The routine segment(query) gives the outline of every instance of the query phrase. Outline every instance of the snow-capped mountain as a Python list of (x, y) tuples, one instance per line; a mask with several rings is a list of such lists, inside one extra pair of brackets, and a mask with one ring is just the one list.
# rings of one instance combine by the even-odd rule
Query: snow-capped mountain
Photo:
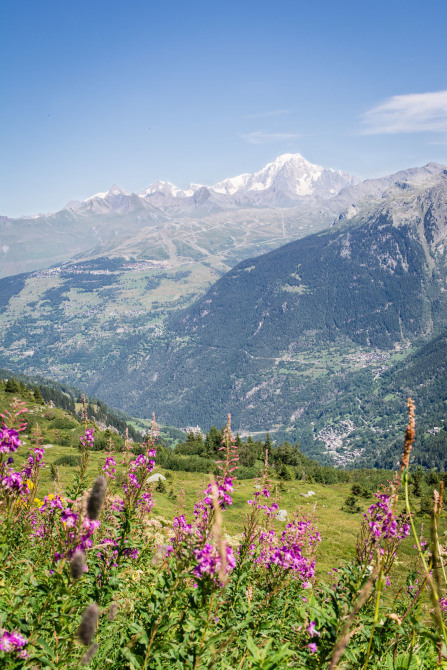
[(334, 195), (342, 188), (348, 185), (354, 184), (356, 180), (348, 174), (331, 169), (327, 170), (306, 160), (300, 153), (281, 155), (258, 171), (252, 174), (243, 174), (233, 178), (226, 179), (214, 185), (211, 189), (217, 192), (232, 195), (239, 193), (262, 192), (268, 191), (281, 192), (292, 197), (300, 197), (316, 195), (327, 197)]
[(247, 173), (225, 179), (211, 186), (193, 183), (185, 190), (168, 181), (156, 181), (137, 195), (128, 193), (114, 184), (108, 191), (95, 194), (81, 202), (75, 201), (69, 202), (66, 208), (80, 212), (91, 213), (123, 212), (140, 207), (144, 209), (155, 207), (171, 214), (208, 213), (214, 210), (234, 209), (236, 207), (273, 207), (292, 206), (304, 200), (333, 198), (342, 188), (356, 184), (358, 180), (343, 172), (324, 168), (309, 162), (302, 155), (298, 154), (283, 154), (253, 174)]
[[(207, 190), (208, 209), (211, 205), (221, 208), (239, 206), (265, 206), (269, 207), (291, 205), (298, 200), (311, 197), (329, 198), (335, 195), (343, 188), (358, 183), (355, 178), (343, 172), (324, 168), (309, 162), (302, 155), (298, 154), (283, 154), (253, 174), (245, 173), (225, 179), (211, 186), (191, 184), (188, 189), (181, 189), (168, 182), (159, 181), (152, 184), (138, 196), (159, 207), (179, 206), (181, 200), (186, 205), (197, 206), (197, 199), (203, 204), (203, 188)], [(193, 198), (198, 191), (202, 192), (199, 198)]]

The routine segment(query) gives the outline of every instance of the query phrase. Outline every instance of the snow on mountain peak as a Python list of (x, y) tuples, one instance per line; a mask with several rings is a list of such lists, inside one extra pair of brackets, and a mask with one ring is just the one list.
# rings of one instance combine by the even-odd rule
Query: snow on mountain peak
[[(266, 206), (282, 206), (305, 196), (330, 197), (336, 194), (345, 186), (353, 184), (354, 180), (348, 175), (338, 171), (325, 169), (308, 161), (299, 153), (286, 153), (279, 156), (254, 173), (243, 173), (220, 181), (212, 186), (191, 183), (188, 188), (183, 189), (166, 180), (159, 180), (151, 184), (138, 195), (145, 203), (159, 207), (180, 206), (200, 190), (206, 188), (212, 203), (216, 197), (220, 207), (244, 202), (248, 206), (258, 206), (262, 203)], [(93, 195), (85, 201), (109, 200), (111, 196), (129, 195), (114, 184), (109, 191)]]
[(96, 199), (104, 199), (110, 196), (123, 195), (129, 195), (129, 193), (122, 189), (118, 186), (115, 183), (108, 191), (104, 192), (100, 192), (93, 195), (87, 198), (85, 202), (87, 202)]
[(211, 191), (228, 195), (232, 195), (241, 190), (245, 187), (247, 182), (251, 176), (249, 173), (244, 173), (235, 177), (225, 179), (217, 183), (213, 186), (209, 187)]
[(122, 189), (118, 186), (115, 183), (109, 190), (107, 194), (108, 195), (121, 195), (119, 194), (129, 195), (129, 193)]
[(307, 161), (300, 153), (296, 154), (285, 154), (281, 155), (258, 171), (253, 174), (247, 185), (248, 191), (260, 191), (272, 188), (287, 193), (298, 196), (311, 195), (313, 192), (313, 185), (319, 178), (323, 172), (323, 168)]
[(164, 196), (170, 196), (175, 198), (182, 197), (187, 197), (193, 194), (195, 192), (191, 188), (184, 190), (177, 187), (172, 183), (168, 181), (157, 180), (157, 181), (153, 183), (142, 192), (139, 195), (139, 197), (144, 198), (149, 197), (155, 194), (161, 194)]

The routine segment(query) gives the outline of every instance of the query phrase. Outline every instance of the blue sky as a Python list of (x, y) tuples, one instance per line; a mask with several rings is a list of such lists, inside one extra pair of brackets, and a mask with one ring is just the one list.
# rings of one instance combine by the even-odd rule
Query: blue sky
[(258, 169), (281, 153), (299, 152), (313, 162), (364, 177), (378, 176), (432, 161), (447, 164), (447, 4), (445, 0), (331, 1), (248, 0), (171, 2), (96, 0), (4, 0), (0, 9), (1, 93), (0, 118), (1, 146), (0, 214), (12, 216), (58, 210), (71, 199), (83, 199), (116, 183), (129, 191), (139, 192), (157, 179), (167, 179), (182, 187), (192, 182), (211, 184), (223, 178)]

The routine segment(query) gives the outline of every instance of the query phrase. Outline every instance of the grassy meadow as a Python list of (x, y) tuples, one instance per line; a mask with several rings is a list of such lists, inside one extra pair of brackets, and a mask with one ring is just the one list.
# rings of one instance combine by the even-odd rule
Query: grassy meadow
[[(282, 482), (272, 477), (274, 496), (280, 508), (287, 511), (288, 521), (298, 509), (315, 518), (322, 538), (318, 551), (316, 570), (319, 577), (324, 578), (333, 566), (335, 561), (350, 561), (354, 554), (362, 515), (373, 502), (372, 498), (366, 499), (359, 497), (357, 501), (361, 511), (356, 513), (349, 513), (341, 509), (351, 490), (352, 483), (322, 484), (306, 480)], [(27, 416), (33, 417), (40, 427), (45, 448), (45, 465), (41, 472), (35, 498), (42, 500), (48, 494), (56, 491), (62, 494), (73, 484), (77, 471), (77, 466), (57, 463), (62, 458), (79, 459), (79, 441), (84, 432), (84, 424), (64, 410), (46, 405), (38, 405), (29, 398), (26, 402), (28, 409)], [(209, 474), (167, 470), (156, 465), (155, 470), (167, 477), (165, 492), (156, 491), (154, 483), (154, 505), (152, 513), (168, 524), (180, 510), (187, 518), (191, 516), (195, 501), (210, 482)], [(224, 523), (227, 535), (239, 537), (249, 508), (246, 501), (253, 497), (255, 479), (240, 480), (236, 478), (232, 505), (226, 511)], [(107, 452), (91, 450), (86, 473), (87, 480), (92, 482), (102, 472)], [(30, 435), (26, 431), (22, 436), (22, 445), (17, 452), (17, 456), (25, 458), (30, 445)], [(13, 395), (0, 388), (0, 412), (10, 405)], [(125, 454), (124, 450), (116, 455), (118, 480), (123, 471)], [(409, 540), (403, 543), (402, 552), (410, 557), (415, 555), (413, 543)], [(53, 426), (62, 420), (72, 422), (76, 427), (61, 429)], [(286, 522), (273, 521), (278, 530), (286, 526)], [(52, 480), (52, 466), (57, 469), (57, 481)], [(315, 496), (308, 498), (302, 495), (314, 490)], [(95, 435), (104, 435), (104, 431), (95, 428)], [(76, 410), (81, 413), (82, 405), (76, 402)], [(416, 508), (419, 500), (413, 499)], [(18, 395), (26, 399), (26, 394)]]
[[(156, 443), (149, 434), (141, 444), (121, 436), (118, 431), (45, 403), (37, 390), (10, 382), (0, 384), (0, 411), (4, 419), (0, 447), (0, 509), (3, 533), (0, 542), (0, 667), (10, 670), (77, 670), (82, 666), (115, 670), (266, 670), (296, 668), (412, 670), (447, 666), (447, 642), (444, 557), (443, 480), (438, 474), (408, 476), (409, 457), (414, 435), (411, 413), (399, 481), (374, 497), (371, 492), (393, 473), (355, 470), (336, 479), (335, 472), (318, 466), (287, 443), (272, 448), (273, 464), (255, 479), (242, 478), (252, 469), (244, 465), (237, 480), (238, 453), (246, 460), (264, 445), (232, 436), (229, 423), (219, 436), (217, 445), (191, 436), (174, 450), (175, 460), (166, 460), (167, 442), (160, 439), (159, 458), (177, 468), (173, 470), (157, 466)], [(214, 474), (185, 471), (208, 462)], [(410, 504), (415, 510), (426, 505), (426, 517), (410, 514)], [(324, 476), (338, 483), (319, 483), (314, 479)], [(155, 473), (164, 474), (164, 481), (150, 481)], [(291, 455), (297, 459), (293, 467), (286, 462)], [(99, 404), (89, 412), (104, 411)]]

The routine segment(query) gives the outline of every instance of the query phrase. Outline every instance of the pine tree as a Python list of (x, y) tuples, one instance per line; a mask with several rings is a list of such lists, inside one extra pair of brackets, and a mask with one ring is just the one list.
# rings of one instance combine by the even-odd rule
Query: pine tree
[(39, 386), (35, 386), (33, 392), (34, 398), (37, 403), (42, 405), (44, 404), (44, 400), (42, 396), (38, 387)]
[(212, 456), (219, 453), (219, 450), (222, 445), (222, 433), (215, 427), (217, 426), (212, 426), (206, 436), (205, 443), (206, 455)]
[(9, 393), (19, 393), (20, 390), (19, 385), (16, 379), (12, 378), (13, 379), (8, 379), (5, 386), (5, 391)]
[(361, 508), (358, 503), (355, 495), (350, 495), (344, 502), (341, 509), (346, 512), (354, 514), (360, 512)]

